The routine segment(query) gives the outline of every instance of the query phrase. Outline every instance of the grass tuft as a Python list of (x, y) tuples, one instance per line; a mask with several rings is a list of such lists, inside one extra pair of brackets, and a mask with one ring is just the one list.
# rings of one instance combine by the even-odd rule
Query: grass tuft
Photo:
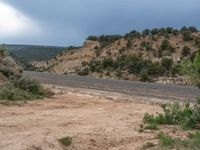
[(150, 123), (152, 124), (148, 124), (147, 127), (146, 125), (144, 129), (155, 130), (159, 130), (158, 124), (154, 123)]
[[(163, 104), (160, 106), (164, 109), (163, 110), (164, 113), (156, 114), (158, 115), (152, 115), (147, 113), (144, 115), (143, 122), (147, 125), (140, 125), (140, 130), (149, 129), (154, 130), (158, 130), (158, 125), (166, 124), (169, 125), (177, 125), (181, 127), (182, 127), (182, 129), (186, 130), (190, 129), (190, 132), (192, 131), (191, 130), (195, 132), (189, 133), (188, 137), (184, 138), (180, 137), (176, 137), (168, 135), (162, 132), (159, 133), (157, 137), (159, 140), (160, 145), (155, 145), (157, 148), (157, 146), (161, 149), (182, 149), (195, 150), (200, 149), (200, 131), (199, 133), (200, 125), (200, 98), (197, 98), (197, 103), (193, 105), (192, 105), (187, 101), (182, 105), (176, 102), (177, 103), (171, 103)], [(145, 148), (149, 148), (151, 146), (149, 146)], [(174, 129), (173, 134), (175, 131)]]
[(63, 145), (66, 146), (70, 146), (72, 142), (72, 138), (70, 137), (65, 137), (60, 139), (59, 138), (59, 142)]
[(197, 104), (193, 106), (192, 106), (188, 101), (183, 104), (185, 105), (181, 105), (177, 102), (173, 103), (174, 104), (169, 103), (161, 105), (161, 108), (162, 106), (164, 112), (163, 114), (153, 115), (147, 113), (145, 114), (143, 119), (144, 123), (151, 124), (160, 124), (177, 125), (181, 125), (182, 128), (187, 129), (199, 129), (200, 127), (199, 121), (200, 115), (200, 104)]
[(175, 144), (175, 141), (171, 136), (167, 135), (162, 132), (161, 131), (158, 135), (158, 138), (160, 141), (161, 146), (167, 147), (172, 146)]

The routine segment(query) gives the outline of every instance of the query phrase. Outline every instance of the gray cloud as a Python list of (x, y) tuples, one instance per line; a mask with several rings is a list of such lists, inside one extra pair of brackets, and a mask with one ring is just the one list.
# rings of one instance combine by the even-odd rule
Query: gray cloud
[(192, 0), (188, 1), (184, 0), (170, 0), (166, 1), (160, 0), (6, 0), (5, 2), (38, 22), (42, 31), (38, 36), (31, 37), (22, 37), (18, 39), (12, 39), (12, 38), (4, 40), (9, 42), (16, 43), (40, 44), (59, 45), (80, 45), (88, 35), (113, 34), (123, 34), (133, 29), (142, 30), (145, 28), (161, 27), (170, 26), (178, 28), (184, 25), (191, 25), (200, 27), (200, 0)]

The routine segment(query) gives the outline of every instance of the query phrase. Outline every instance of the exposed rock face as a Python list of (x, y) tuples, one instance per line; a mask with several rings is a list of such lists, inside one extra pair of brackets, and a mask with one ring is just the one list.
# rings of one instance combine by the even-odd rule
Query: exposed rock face
[(32, 65), (39, 69), (51, 72), (64, 73), (75, 73), (76, 71), (76, 69), (78, 69), (82, 67), (82, 62), (90, 62), (93, 58), (97, 57), (96, 56), (94, 48), (97, 46), (99, 46), (99, 43), (95, 41), (86, 41), (83, 46), (83, 47), (79, 49), (69, 50), (71, 51), (66, 51), (60, 55), (59, 55), (54, 59), (52, 59), (46, 62), (43, 61), (39, 62), (32, 62)]
[(184, 85), (192, 85), (192, 83), (189, 77), (179, 76), (177, 77), (160, 77), (156, 80), (154, 81), (157, 83), (165, 84), (169, 84)]

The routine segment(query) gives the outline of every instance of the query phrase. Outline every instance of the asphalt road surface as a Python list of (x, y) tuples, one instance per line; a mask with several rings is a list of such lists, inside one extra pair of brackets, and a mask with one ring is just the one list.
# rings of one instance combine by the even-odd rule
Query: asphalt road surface
[(38, 80), (42, 83), (45, 84), (51, 84), (59, 86), (69, 87), (73, 87), (89, 89), (99, 90), (111, 92), (117, 92), (125, 94), (141, 96), (149, 97), (154, 98), (159, 98), (167, 100), (192, 100), (194, 101), (196, 97), (200, 96), (200, 90), (196, 87), (187, 86), (167, 85), (152, 83), (148, 83), (133, 81), (116, 80), (106, 79), (100, 79), (88, 77), (84, 77), (73, 75), (67, 75), (51, 73), (29, 72), (24, 72), (24, 76), (26, 76), (37, 79)]

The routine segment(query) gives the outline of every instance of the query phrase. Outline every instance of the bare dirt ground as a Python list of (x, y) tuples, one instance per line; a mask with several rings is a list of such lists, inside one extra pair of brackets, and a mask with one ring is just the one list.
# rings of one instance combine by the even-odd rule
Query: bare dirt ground
[[(142, 119), (145, 112), (153, 113), (160, 112), (161, 110), (157, 103), (148, 102), (139, 97), (130, 97), (114, 93), (109, 93), (89, 90), (85, 90), (64, 88), (61, 90), (55, 90), (62, 93), (51, 98), (38, 101), (34, 101), (16, 106), (10, 106), (0, 105), (0, 150), (62, 150), (64, 149), (75, 150), (129, 150), (140, 149), (147, 141), (151, 141), (155, 135), (150, 131), (142, 133), (138, 133), (139, 126), (142, 122)], [(72, 144), (68, 147), (63, 147), (57, 140), (67, 136), (72, 137)]]

